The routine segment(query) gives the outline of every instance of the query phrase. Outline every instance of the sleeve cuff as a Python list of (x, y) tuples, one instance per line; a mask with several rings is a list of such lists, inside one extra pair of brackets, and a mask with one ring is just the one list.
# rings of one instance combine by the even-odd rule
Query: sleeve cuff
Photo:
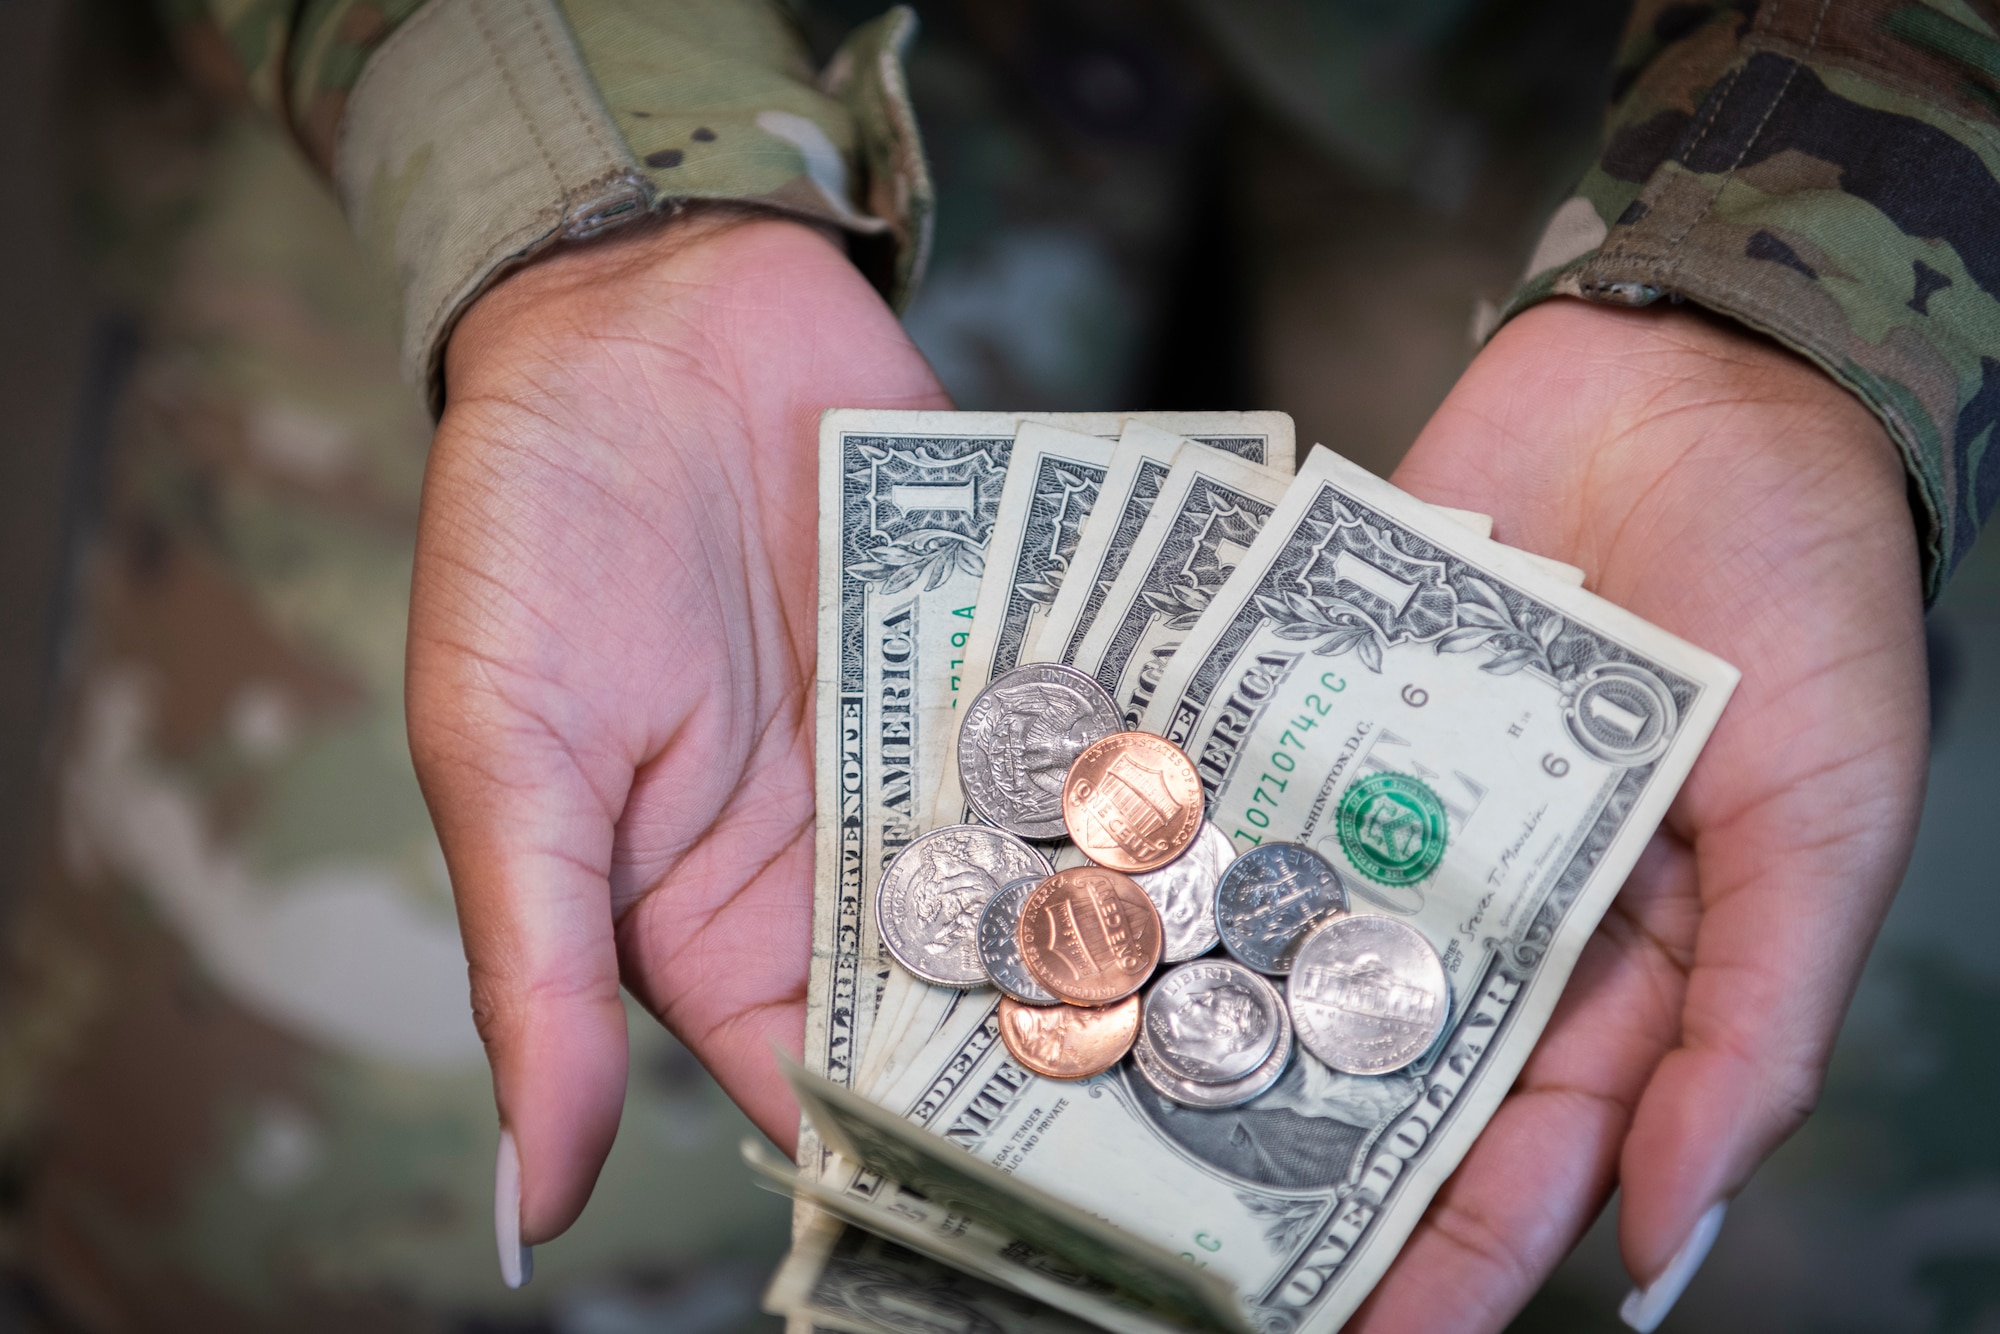
[(442, 408), (442, 350), (459, 315), (496, 280), (558, 242), (583, 240), (692, 201), (728, 201), (834, 226), (854, 237), (857, 260), (892, 301), (901, 301), (919, 278), (930, 227), (932, 192), (901, 74), (901, 58), (916, 22), (901, 6), (856, 32), (817, 81), (780, 16), (757, 0), (567, 0), (428, 0), (373, 53), (345, 103), (334, 158), (335, 182), (362, 244), (397, 273), (403, 292), (403, 361), (406, 374), (427, 388), (433, 412)]
[(1614, 115), (1604, 152), (1571, 197), (1550, 218), (1521, 283), (1500, 309), (1501, 320), (1557, 294), (1610, 304), (1643, 305), (1665, 298), (1692, 301), (1761, 331), (1814, 362), (1865, 401), (1881, 418), (1905, 457), (1924, 553), (1926, 597), (1933, 600), (2000, 496), (2000, 454), (1991, 451), (2000, 404), (2000, 266), (1992, 219), (2000, 216), (2000, 142), (1990, 120), (1914, 90), (1910, 70), (1876, 71), (1819, 52), (1819, 29), (1806, 41), (1763, 31), (1740, 45), (1722, 75), (1686, 94), (1686, 68), (1655, 68)]

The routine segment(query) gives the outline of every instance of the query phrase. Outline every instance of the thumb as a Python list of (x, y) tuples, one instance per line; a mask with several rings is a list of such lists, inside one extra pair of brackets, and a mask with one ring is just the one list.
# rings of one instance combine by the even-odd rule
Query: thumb
[[(588, 779), (557, 727), (510, 704), (494, 663), (427, 639), (418, 632), (419, 601), (411, 635), (407, 686), (410, 741), (418, 776), (447, 861), (468, 964), (474, 1017), (491, 1066), (501, 1125), (518, 1159), (518, 1241), (527, 1246), (554, 1238), (579, 1217), (614, 1139), (626, 1089), (627, 1039), (608, 881), (616, 808)], [(515, 1187), (503, 1144), (500, 1192)], [(496, 1214), (504, 1244), (509, 1223)]]

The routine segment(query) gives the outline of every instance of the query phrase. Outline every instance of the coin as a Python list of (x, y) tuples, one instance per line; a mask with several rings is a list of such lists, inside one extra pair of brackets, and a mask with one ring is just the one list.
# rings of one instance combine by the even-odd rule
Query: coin
[(1157, 870), (1133, 876), (1161, 913), (1165, 938), (1162, 961), (1176, 964), (1209, 952), (1218, 941), (1215, 913), (1216, 892), (1221, 876), (1237, 855), (1232, 842), (1211, 822), (1204, 820), (1192, 845), (1177, 858)]
[(1255, 972), (1234, 960), (1214, 959), (1188, 963), (1166, 973), (1148, 990), (1143, 1011), (1143, 1043), (1149, 1045), (1161, 1064), (1176, 1077), (1203, 1083), (1227, 1083), (1246, 1077), (1259, 1068), (1276, 1044), (1284, 1002), (1274, 987)]
[(1093, 678), (1069, 666), (1032, 662), (1003, 673), (978, 694), (967, 709), (958, 733), (956, 752), (960, 784), (969, 805), (984, 820), (1027, 839), (1048, 840), (1064, 837), (1062, 788), (1072, 763), (1091, 743), (1119, 731), (1121, 718), (1109, 695)]
[(1109, 1069), (1131, 1049), (1140, 1025), (1140, 1001), (1135, 995), (1117, 1004), (1100, 1007), (1081, 1007), (1067, 1004), (1042, 1007), (1026, 1005), (1004, 996), (999, 1005), (998, 1020), (1002, 1040), (1016, 1061), (1038, 1074), (1057, 1079), (1081, 1079)]
[(983, 964), (994, 985), (1007, 995), (1024, 1004), (1046, 1006), (1058, 1003), (1058, 998), (1035, 981), (1022, 964), (1018, 936), (1021, 907), (1027, 895), (1043, 878), (1037, 875), (1012, 881), (995, 894), (986, 904), (979, 921), (978, 944)]
[(876, 919), (881, 938), (895, 959), (918, 978), (937, 985), (960, 988), (985, 985), (989, 978), (978, 948), (978, 921), (986, 903), (1001, 886), (1022, 877), (1047, 875), (1049, 867), (1043, 856), (1009, 833), (983, 826), (955, 825), (935, 830), (912, 841), (896, 856), (883, 875), (876, 897)]
[(1345, 1073), (1372, 1076), (1400, 1070), (1427, 1051), (1443, 1030), (1449, 1010), (1449, 982), (1437, 952), (1420, 932), (1398, 919), (1365, 913), (1335, 918), (1319, 927), (1300, 947), (1287, 988), (1287, 1000), (1300, 1042), (1329, 1067)]
[(1252, 849), (1230, 865), (1218, 884), (1216, 914), (1219, 935), (1230, 954), (1259, 972), (1282, 975), (1291, 971), (1294, 952), (1316, 925), (1330, 917), (1345, 912), (1348, 900), (1344, 885), (1331, 864), (1308, 848), (1293, 843), (1270, 843)]
[(1104, 1005), (1132, 994), (1148, 979), (1158, 964), (1162, 942), (1160, 916), (1142, 889), (1126, 875), (1094, 865), (1049, 874), (1025, 899), (1018, 933), (1023, 964), (1031, 976), (1059, 999), (1080, 1005)]
[(1174, 744), (1147, 732), (1120, 732), (1097, 741), (1083, 751), (1070, 768), (1062, 799), (1065, 828), (1078, 847), (1098, 864), (1130, 874), (1160, 868), (1185, 851), (1198, 834), (1204, 812), (1204, 793), (1191, 760)]
[(1242, 1105), (1270, 1090), (1282, 1076), (1292, 1057), (1294, 1045), (1293, 1028), (1289, 1015), (1281, 1007), (1278, 1037), (1273, 1050), (1260, 1067), (1244, 1078), (1224, 1084), (1206, 1084), (1176, 1077), (1162, 1065), (1156, 1053), (1142, 1035), (1132, 1048), (1133, 1066), (1148, 1084), (1165, 1098), (1184, 1106), (1201, 1109), (1221, 1109)]

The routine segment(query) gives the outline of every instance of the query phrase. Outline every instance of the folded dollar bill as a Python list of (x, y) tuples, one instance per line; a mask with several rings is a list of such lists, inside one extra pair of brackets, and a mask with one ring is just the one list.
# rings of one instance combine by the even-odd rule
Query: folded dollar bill
[[(1157, 1321), (1313, 1331), (1336, 1329), (1377, 1280), (1521, 1069), (1586, 939), (1679, 787), (1735, 683), (1733, 668), (1577, 587), (1581, 575), (1489, 540), (1490, 519), (1432, 508), (1322, 449), (1292, 482), (1175, 437), (1176, 423), (1069, 418), (1048, 431), (986, 414), (829, 414), (822, 456), (820, 854), (806, 1062), (793, 1080), (816, 1136), (791, 1186), (829, 1215), (802, 1209), (798, 1246), (771, 1303), (795, 1323), (862, 1329), (852, 1308), (806, 1301), (810, 1277), (867, 1244), (842, 1232), (857, 1227), (1095, 1325), (1138, 1329)], [(1301, 1049), (1269, 1091), (1243, 1106), (1211, 1111), (1171, 1102), (1124, 1064), (1083, 1082), (1042, 1079), (1011, 1060), (997, 1033), (995, 992), (931, 987), (891, 967), (869, 934), (867, 904), (886, 861), (919, 832), (965, 817), (949, 771), (955, 712), (995, 670), (1024, 661), (1065, 661), (1096, 677), (1134, 725), (1181, 745), (1202, 775), (1210, 819), (1240, 852), (1275, 841), (1307, 845), (1337, 869), (1351, 906), (1413, 925), (1441, 956), (1452, 997), (1443, 1037), (1414, 1064), (1385, 1076), (1340, 1075)], [(1161, 1256), (1203, 1279), (1187, 1290), (1162, 1289)], [(1070, 1231), (1080, 1217), (1110, 1225), (1082, 1242)], [(1048, 1285), (1065, 1263), (1079, 1286)]]

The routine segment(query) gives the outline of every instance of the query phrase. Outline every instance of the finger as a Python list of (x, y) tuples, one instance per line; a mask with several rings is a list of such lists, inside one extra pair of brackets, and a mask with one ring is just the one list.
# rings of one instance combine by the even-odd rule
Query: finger
[[(635, 996), (688, 1046), (764, 1133), (789, 1152), (798, 1132), (798, 1109), (772, 1055), (775, 1047), (800, 1060), (813, 916), (814, 808), (812, 674), (808, 668), (782, 674), (786, 685), (767, 684), (755, 670), (742, 688), (776, 698), (767, 710), (712, 708), (666, 733), (636, 775), (618, 827), (612, 879), (648, 887), (616, 923), (621, 972)], [(738, 776), (707, 801), (690, 799), (718, 767)]]
[(1926, 729), (1921, 638), (1915, 589), (1891, 589), (1861, 601), (1872, 618), (1859, 650), (1807, 650), (1814, 673), (1778, 689), (1748, 670), (1736, 704), (1744, 710), (1716, 738), (1670, 820), (1694, 836), (1703, 912), (1678, 1045), (1659, 1065), (1639, 1104), (1621, 1159), (1621, 1243), (1628, 1269), (1643, 1286), (1659, 1276), (1707, 1211), (1738, 1193), (1756, 1166), (1799, 1126), (1816, 1102), (1828, 1059), (1863, 963), (1908, 857), (1924, 780)]
[(1693, 859), (1686, 846), (1658, 835), (1586, 948), (1523, 1073), (1349, 1327), (1364, 1334), (1498, 1331), (1525, 1304), (1600, 1211), (1614, 1184), (1619, 1148), (1648, 1075), (1674, 1040), (1695, 924)]
[(519, 1153), (521, 1241), (536, 1244), (563, 1232), (580, 1213), (614, 1137), (624, 1096), (627, 1056), (607, 875), (621, 790), (615, 756), (581, 757), (575, 739), (592, 731), (582, 720), (548, 717), (552, 692), (489, 648), (516, 638), (526, 611), (518, 599), (439, 555), (437, 533), (449, 531), (452, 516), (440, 512), (453, 488), (427, 485), (425, 525), (413, 585), (406, 686), (409, 733), (415, 767), (447, 862), (469, 967), (473, 1013), (491, 1066), (500, 1119)]

